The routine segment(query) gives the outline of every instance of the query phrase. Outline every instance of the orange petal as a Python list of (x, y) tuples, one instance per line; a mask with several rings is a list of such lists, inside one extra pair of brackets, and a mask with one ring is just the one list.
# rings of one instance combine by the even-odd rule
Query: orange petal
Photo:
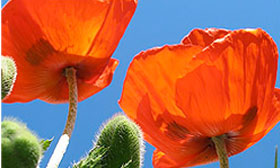
[[(104, 58), (112, 55), (118, 44), (120, 40), (123, 35), (126, 28), (136, 8), (137, 2), (137, 0), (109, 0), (111, 1), (110, 8), (107, 13), (106, 18), (106, 19), (103, 24), (96, 37), (91, 45), (90, 49), (88, 50), (87, 54), (93, 56), (93, 57)], [(112, 28), (116, 29), (114, 30), (116, 31), (112, 31)]]
[[(110, 59), (109, 63), (107, 65), (103, 71), (99, 74), (97, 79), (93, 80), (95, 81), (90, 83), (83, 80), (78, 79), (78, 94), (79, 96), (78, 101), (81, 101), (91, 96), (100, 91), (106, 87), (111, 83), (114, 71), (118, 65), (118, 61), (114, 59)], [(45, 91), (46, 92), (42, 92), (38, 99), (40, 99), (50, 103), (60, 103), (67, 102), (68, 100), (68, 86), (64, 78), (62, 83), (62, 80), (56, 79), (56, 81), (60, 81), (55, 84), (53, 84), (53, 87), (49, 86), (49, 87), (44, 89)], [(45, 78), (46, 80), (49, 78)]]
[(133, 0), (86, 0), (82, 1), (70, 0), (55, 0), (51, 1), (37, 0), (11, 0), (5, 6), (2, 11), (2, 55), (12, 57), (15, 61), (18, 70), (18, 74), (12, 94), (2, 102), (27, 102), (37, 98), (54, 103), (67, 101), (68, 94), (63, 71), (67, 66), (72, 66), (77, 69), (77, 73), (79, 85), (79, 100), (85, 99), (103, 88), (109, 84), (111, 80), (113, 72), (116, 66), (116, 61), (110, 60), (111, 56), (124, 32), (127, 25), (135, 10), (137, 1)]
[[(16, 82), (11, 94), (3, 100), (4, 103), (23, 102), (27, 102), (32, 100), (36, 98), (43, 100), (49, 103), (64, 103), (68, 101), (68, 85), (65, 77), (63, 74), (63, 69), (58, 68), (59, 66), (68, 67), (64, 64), (51, 64), (53, 63), (45, 65), (54, 66), (58, 66), (54, 68), (46, 66), (47, 67), (40, 67), (32, 71), (25, 68), (19, 69), (19, 73), (16, 80), (21, 82)], [(81, 101), (89, 97), (98, 92), (110, 84), (112, 79), (113, 75), (115, 69), (118, 64), (118, 61), (114, 59), (111, 59), (106, 67), (98, 74), (96, 78), (93, 82), (89, 83), (78, 77), (77, 79), (78, 85), (78, 93), (79, 97), (78, 100)], [(69, 59), (72, 61), (80, 57), (75, 57), (75, 59)], [(30, 97), (34, 95), (34, 97)]]
[(276, 46), (272, 39), (261, 29), (252, 30), (246, 29), (230, 32), (223, 38), (218, 39), (202, 50), (203, 45), (198, 44), (184, 45), (168, 46), (143, 52), (135, 57), (128, 70), (120, 103), (123, 110), (142, 127), (146, 140), (158, 149), (154, 158), (154, 164), (159, 167), (177, 167), (192, 166), (206, 163), (216, 160), (217, 156), (213, 144), (209, 138), (223, 134), (227, 135), (226, 144), (229, 156), (242, 152), (263, 137), (279, 120), (279, 98), (279, 90), (274, 91), (278, 55)]
[[(187, 122), (191, 122), (194, 118), (200, 125), (191, 124), (194, 128), (192, 129), (204, 130), (203, 135), (211, 136), (211, 132), (216, 131), (220, 134), (229, 133), (227, 145), (228, 154), (233, 155), (242, 152), (254, 144), (270, 131), (280, 119), (279, 108), (277, 109), (279, 102), (278, 96), (279, 90), (274, 88), (276, 77), (278, 53), (276, 46), (270, 36), (260, 29), (252, 30), (251, 29), (234, 31), (229, 34), (222, 40), (216, 41), (197, 55), (197, 59), (205, 60), (205, 63), (178, 81), (178, 88), (184, 88), (178, 92), (178, 101), (187, 113)], [(193, 99), (186, 99), (189, 95)], [(219, 101), (226, 105), (219, 104)], [(208, 108), (210, 104), (213, 108)], [(191, 127), (186, 127), (191, 131)]]
[(274, 97), (272, 103), (273, 106), (275, 110), (276, 114), (278, 114), (280, 117), (280, 89), (279, 88), (275, 88), (274, 91)]
[(197, 53), (201, 51), (201, 47), (195, 47), (180, 45), (174, 46), (165, 46), (161, 48), (155, 48), (141, 53), (135, 57), (129, 68), (126, 78), (124, 82), (124, 88), (120, 102), (120, 104), (124, 111), (126, 111), (131, 118), (136, 119), (137, 117), (137, 112), (136, 110), (143, 97), (147, 95), (151, 98), (152, 109), (153, 113), (153, 117), (155, 118), (162, 113), (166, 107), (172, 114), (180, 116), (185, 116), (176, 106), (174, 101), (175, 83), (177, 79), (188, 71), (192, 69), (197, 65), (188, 65), (188, 61), (189, 63)]
[[(166, 46), (149, 50), (141, 53), (135, 57), (129, 68), (124, 84), (124, 88), (120, 102), (120, 105), (127, 115), (136, 121), (142, 128), (146, 132), (145, 137), (153, 145), (160, 146), (166, 151), (181, 148), (181, 143), (171, 138), (172, 135), (167, 135), (166, 131), (168, 124), (174, 121), (181, 120), (177, 123), (185, 127), (185, 114), (176, 106), (175, 99), (175, 85), (176, 79), (197, 66), (201, 62), (195, 62), (192, 64), (187, 65), (197, 53), (201, 51), (201, 47), (193, 46), (175, 45), (177, 46)], [(173, 146), (169, 144), (174, 144)]]
[[(36, 42), (42, 39), (47, 41), (52, 46), (54, 50), (69, 53), (67, 54), (85, 55), (89, 49), (93, 40), (94, 40), (106, 17), (106, 14), (109, 9), (110, 5), (109, 1), (87, 0), (81, 2), (73, 0), (56, 0), (52, 1), (36, 0), (12, 0), (2, 9), (2, 26), (7, 26), (8, 32), (3, 33), (3, 39), (9, 43), (13, 43), (14, 46), (14, 50), (16, 50), (24, 55)], [(6, 48), (6, 44), (3, 44), (4, 53), (5, 55)]]
[(275, 88), (274, 90), (274, 94), (272, 100), (271, 106), (271, 110), (270, 110), (268, 115), (267, 113), (267, 121), (265, 123), (263, 131), (264, 130), (266, 130), (266, 133), (268, 133), (270, 129), (274, 127), (280, 120), (280, 90), (279, 88)]
[[(175, 98), (177, 106), (185, 113), (188, 123), (191, 123), (188, 128), (191, 132), (195, 132), (209, 137), (220, 135), (232, 129), (232, 128), (225, 127), (225, 116), (224, 116), (229, 100), (228, 96), (225, 90), (227, 86), (224, 85), (224, 81), (222, 76), (222, 72), (218, 70), (215, 66), (210, 66), (203, 64), (191, 72), (187, 73), (183, 78), (177, 80), (176, 85), (176, 96)], [(232, 125), (233, 127), (236, 125)]]
[[(260, 29), (247, 29), (243, 30), (238, 30), (232, 32), (222, 40), (216, 41), (203, 51), (196, 58), (205, 60), (205, 66), (214, 66), (220, 73), (223, 87), (223, 91), (227, 100), (226, 104), (226, 108), (223, 115), (225, 119), (229, 118), (232, 115), (240, 114), (245, 116), (249, 109), (256, 107), (256, 111), (257, 115), (251, 120), (258, 120), (256, 127), (264, 128), (265, 120), (268, 116), (267, 115), (270, 110), (272, 97), (276, 78), (277, 64), (278, 54), (276, 46), (270, 36)], [(217, 99), (214, 93), (210, 99)], [(207, 86), (210, 91), (211, 87)]]
[(248, 126), (249, 127), (245, 130), (247, 131), (246, 133), (243, 129), (239, 136), (243, 138), (250, 138), (251, 140), (251, 142), (247, 144), (246, 148), (250, 147), (267, 134), (280, 120), (280, 89), (276, 88), (275, 87), (273, 96), (269, 110), (263, 113), (260, 113), (258, 117), (254, 123)]
[(205, 164), (215, 161), (217, 161), (218, 158), (215, 152), (216, 151), (209, 147), (206, 147), (206, 148), (198, 153), (197, 153), (190, 158), (185, 157), (185, 158), (178, 160), (174, 160), (171, 156), (173, 155), (168, 155), (161, 151), (157, 149), (154, 151), (153, 156), (153, 166), (156, 168), (175, 168), (190, 167), (198, 165)]
[(154, 168), (175, 168), (180, 167), (177, 162), (169, 158), (162, 152), (156, 149), (153, 154), (153, 160), (152, 160)]
[(136, 2), (133, 0), (108, 0), (104, 1), (96, 0), (85, 0), (81, 1), (71, 0), (56, 0), (52, 1), (36, 0), (12, 0), (2, 9), (2, 24), (7, 25), (11, 36), (10, 43), (16, 43), (15, 45), (19, 46), (23, 53), (27, 51), (34, 43), (42, 38), (48, 41), (54, 48), (57, 51), (65, 52), (69, 54), (84, 55), (89, 55), (98, 58), (110, 57), (115, 49), (127, 26), (136, 8)]
[(227, 34), (231, 32), (229, 30), (212, 28), (209, 28), (205, 30), (201, 29), (195, 29), (190, 32), (182, 41), (183, 44), (188, 45), (197, 45), (203, 47), (203, 48), (208, 46), (209, 45), (214, 41), (218, 39), (222, 38), (227, 35)]

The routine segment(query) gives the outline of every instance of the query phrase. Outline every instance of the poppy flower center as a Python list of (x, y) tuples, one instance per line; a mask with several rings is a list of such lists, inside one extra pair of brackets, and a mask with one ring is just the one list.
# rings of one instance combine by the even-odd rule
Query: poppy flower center
[[(215, 144), (213, 141), (213, 137), (206, 136), (199, 134), (195, 134), (189, 131), (188, 129), (172, 120), (166, 127), (165, 135), (171, 139), (172, 141), (176, 141), (180, 143), (184, 146), (185, 149), (189, 148), (188, 144), (190, 143), (194, 145), (198, 145), (202, 151), (212, 151), (213, 155), (214, 153), (215, 155), (217, 150)], [(234, 130), (236, 131), (231, 131), (224, 133), (223, 134), (214, 136), (215, 137), (221, 137), (222, 139), (228, 155), (230, 156), (240, 152), (241, 151), (245, 148), (246, 148), (246, 145), (240, 141), (240, 137), (239, 137), (243, 130)], [(248, 117), (252, 121), (254, 117), (251, 115), (255, 116), (256, 109), (257, 108), (253, 107), (249, 109), (248, 110), (248, 115), (243, 116), (243, 121), (247, 121), (246, 122), (242, 124), (248, 124)]]
[(74, 66), (66, 66), (66, 67), (62, 69), (62, 72), (63, 76), (67, 77), (66, 71), (68, 70), (66, 69), (71, 69), (71, 68), (75, 69), (76, 72), (77, 70), (78, 69)]
[(91, 56), (85, 56), (70, 54), (63, 52), (55, 50), (53, 46), (45, 39), (41, 38), (29, 48), (26, 52), (24, 59), (30, 64), (35, 67), (41, 67), (45, 72), (47, 71), (51, 73), (62, 73), (65, 77), (65, 69), (68, 67), (74, 67), (77, 72), (77, 78), (81, 80), (88, 81), (93, 81), (97, 79), (101, 75), (104, 70), (110, 59), (106, 58), (95, 58)]
[[(221, 137), (223, 140), (226, 146), (229, 142), (230, 143), (232, 136), (230, 134), (232, 133), (227, 133), (223, 134), (215, 137)], [(215, 149), (215, 144), (212, 139), (214, 137), (209, 137), (207, 138), (209, 142), (209, 143), (207, 147), (213, 149)]]

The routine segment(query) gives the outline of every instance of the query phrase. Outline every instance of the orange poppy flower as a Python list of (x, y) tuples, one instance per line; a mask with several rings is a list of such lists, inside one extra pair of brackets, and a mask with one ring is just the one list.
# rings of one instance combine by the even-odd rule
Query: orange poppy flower
[(260, 29), (245, 29), (233, 31), (216, 29), (196, 29), (183, 39), (182, 44), (151, 49), (137, 55), (132, 62), (127, 72), (120, 104), (125, 113), (142, 127), (145, 139), (157, 148), (154, 152), (153, 159), (153, 165), (158, 168), (167, 168), (186, 167), (209, 163), (218, 159), (211, 137), (223, 135), (227, 151), (229, 156), (242, 152), (254, 144), (269, 132), (280, 119), (280, 90), (275, 88), (278, 53), (277, 48), (270, 36)]
[(79, 101), (86, 99), (110, 84), (113, 73), (119, 61), (110, 58), (117, 46), (135, 10), (138, 0), (36, 0), (10, 0), (2, 10), (2, 55), (11, 57), (15, 60), (18, 72), (13, 92), (2, 101), (6, 103), (21, 102), (27, 102), (36, 99), (40, 99), (50, 103), (60, 103), (68, 101), (68, 88), (66, 78), (63, 74), (66, 67), (73, 66), (77, 71), (77, 76)]

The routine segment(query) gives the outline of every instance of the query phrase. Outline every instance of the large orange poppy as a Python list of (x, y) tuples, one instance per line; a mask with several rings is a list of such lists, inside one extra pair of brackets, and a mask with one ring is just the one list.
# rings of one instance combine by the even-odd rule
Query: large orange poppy
[(72, 66), (77, 70), (77, 76), (79, 101), (85, 99), (106, 87), (111, 82), (113, 73), (119, 61), (110, 58), (117, 46), (136, 8), (137, 0), (34, 0), (11, 0), (5, 6), (2, 11), (2, 55), (11, 57), (15, 60), (18, 72), (13, 92), (2, 101), (6, 103), (21, 102), (27, 102), (36, 99), (40, 99), (50, 103), (60, 103), (68, 101), (68, 90), (66, 78), (64, 74), (64, 68)]
[(135, 57), (128, 70), (125, 80), (120, 105), (126, 114), (142, 127), (145, 139), (156, 147), (153, 157), (153, 165), (158, 168), (169, 168), (186, 167), (209, 163), (218, 159), (211, 137), (223, 135), (229, 157), (245, 150), (254, 144), (269, 132), (280, 119), (280, 90), (275, 88), (278, 54), (277, 48), (271, 37), (261, 29), (245, 29), (233, 31), (218, 29), (195, 29), (189, 35), (185, 37), (181, 44), (152, 49), (142, 52)]

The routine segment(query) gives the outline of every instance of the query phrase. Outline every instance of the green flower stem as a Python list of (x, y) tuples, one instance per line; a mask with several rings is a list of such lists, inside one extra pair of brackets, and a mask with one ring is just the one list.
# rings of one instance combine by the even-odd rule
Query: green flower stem
[(220, 168), (229, 168), (229, 163), (227, 153), (226, 147), (224, 141), (224, 135), (219, 136), (213, 137), (211, 138), (215, 145), (216, 151), (217, 154), (220, 162)]
[(69, 109), (68, 116), (64, 131), (63, 130), (63, 135), (61, 136), (52, 156), (47, 166), (47, 168), (57, 168), (59, 165), (68, 146), (70, 137), (71, 137), (74, 128), (76, 117), (77, 112), (78, 96), (77, 81), (76, 76), (76, 72), (75, 68), (71, 67), (65, 69), (65, 75), (67, 79), (69, 90)]
[(275, 149), (275, 157), (274, 168), (278, 168), (278, 146), (276, 146)]

